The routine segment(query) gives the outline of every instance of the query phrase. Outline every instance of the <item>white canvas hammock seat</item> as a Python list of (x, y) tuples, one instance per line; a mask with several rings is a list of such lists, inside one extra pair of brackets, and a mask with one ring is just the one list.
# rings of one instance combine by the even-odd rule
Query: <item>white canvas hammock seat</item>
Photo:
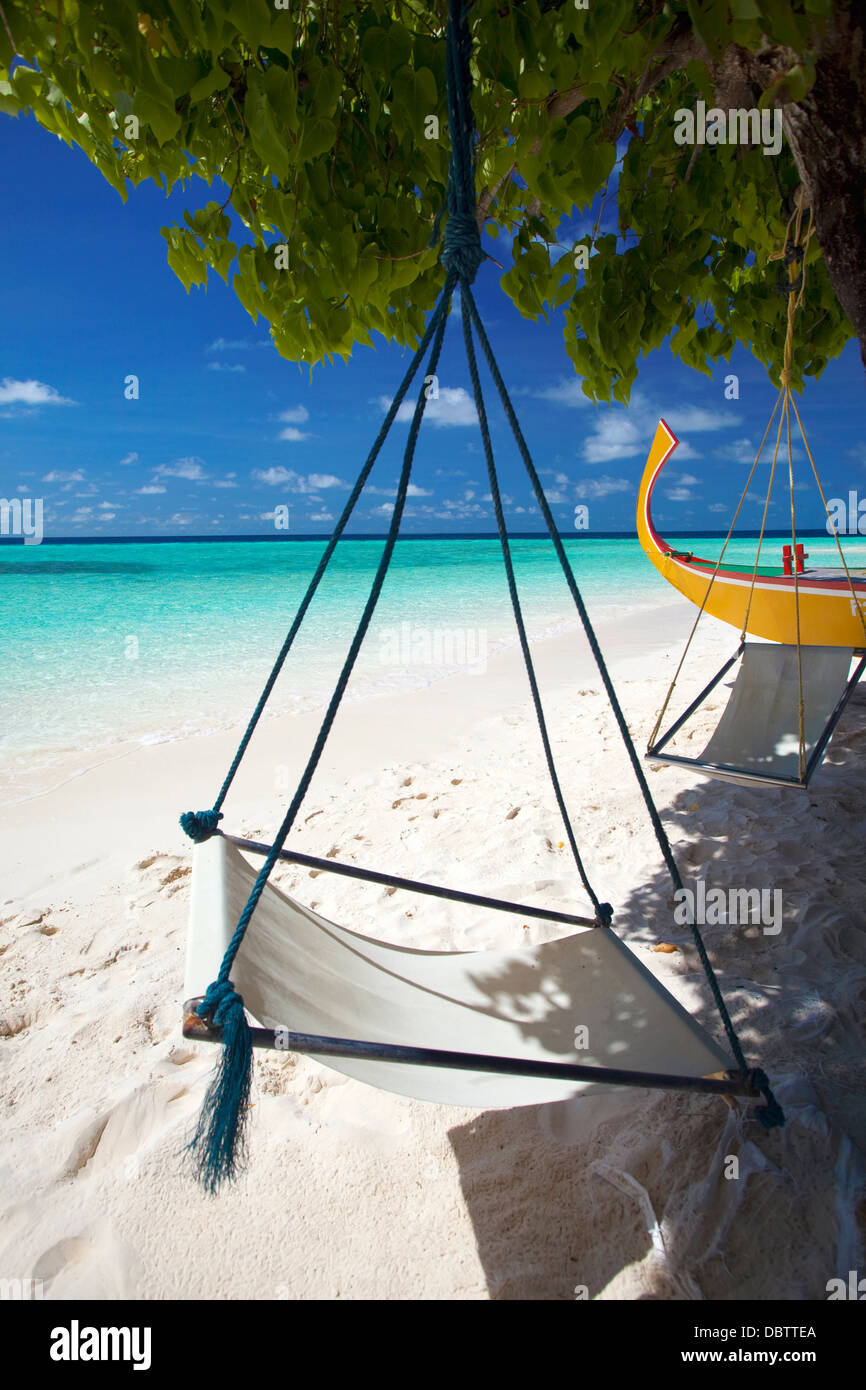
[[(646, 759), (691, 768), (705, 776), (745, 786), (793, 787), (807, 790), (825, 755), (833, 733), (866, 667), (866, 618), (835, 526), (790, 384), (795, 310), (802, 301), (805, 285), (805, 251), (812, 233), (812, 222), (801, 242), (803, 206), (799, 202), (789, 220), (784, 254), (789, 276), (779, 287), (788, 295), (787, 333), (779, 393), (681, 657), (647, 745)], [(780, 405), (776, 435), (755, 558), (738, 648), (669, 728), (660, 735), (662, 723), (708, 601)], [(841, 569), (819, 571), (825, 581), (845, 576), (850, 590), (851, 613), (857, 615), (864, 639), (861, 647), (806, 645), (801, 641), (801, 585), (815, 589), (817, 581), (800, 567), (797, 539), (791, 420), (793, 410), (840, 559)], [(794, 642), (747, 641), (751, 613), (784, 422), (786, 429), (794, 606)], [(710, 739), (697, 756), (675, 751), (670, 746), (734, 666), (735, 679), (727, 704)]]
[[(651, 737), (646, 756), (654, 761), (689, 767), (706, 776), (744, 786), (758, 785), (807, 789), (823, 759), (834, 730), (866, 667), (866, 653), (837, 647), (810, 647), (742, 641), (737, 650), (661, 738)], [(735, 664), (737, 669), (734, 685), (716, 729), (701, 752), (693, 757), (667, 750), (675, 738)]]
[[(448, 87), (452, 148), (443, 261), (449, 273), (427, 329), (316, 569), (214, 806), (180, 818), (195, 845), (183, 1035), (221, 1044), (220, 1063), (208, 1092), (191, 1148), (201, 1181), (211, 1192), (236, 1174), (243, 1157), (253, 1046), (273, 1047), (309, 1055), (359, 1080), (419, 1099), (478, 1108), (539, 1104), (621, 1084), (765, 1099), (755, 1115), (767, 1129), (785, 1122), (764, 1073), (746, 1062), (696, 924), (689, 923), (731, 1050), (727, 1052), (683, 1009), (611, 930), (612, 907), (597, 898), (583, 866), (557, 773), (522, 615), (472, 337), (475, 328), (635, 771), (674, 889), (683, 885), (555, 523), (469, 288), (483, 256), (474, 215), (474, 173), (466, 6), (450, 0)], [(430, 341), (428, 376), (435, 375), (453, 290), (459, 280), (465, 343), (510, 597), (552, 786), (579, 877), (596, 915), (584, 917), (409, 880), (284, 848), (329, 734), (384, 581), (400, 526), (427, 392), (418, 393), (388, 534), (367, 602), (304, 772), (273, 843), (267, 846), (219, 831), (220, 809), (272, 688)], [(277, 860), (579, 929), (563, 939), (518, 950), (434, 953), (379, 941), (336, 925), (277, 889), (267, 880)], [(265, 857), (257, 874), (243, 853)]]

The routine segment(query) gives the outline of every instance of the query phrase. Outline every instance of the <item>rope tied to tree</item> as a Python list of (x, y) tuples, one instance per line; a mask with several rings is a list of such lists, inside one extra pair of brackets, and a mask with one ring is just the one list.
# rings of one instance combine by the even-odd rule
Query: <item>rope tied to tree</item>
[(443, 247), (440, 258), (443, 264), (457, 275), (462, 283), (470, 284), (474, 281), (478, 268), (486, 257), (482, 249), (474, 215), (452, 212), (447, 223), (443, 240)]
[(447, 206), (448, 216), (440, 259), (445, 268), (455, 273), (463, 284), (471, 285), (482, 262), (488, 258), (481, 245), (475, 205), (475, 131), (472, 107), (472, 81), (470, 67), (471, 41), (468, 24), (468, 14), (473, 5), (451, 0), (446, 52), (446, 67), (449, 133), (451, 142), (446, 202), (437, 214), (428, 246), (432, 247), (438, 242), (440, 221)]

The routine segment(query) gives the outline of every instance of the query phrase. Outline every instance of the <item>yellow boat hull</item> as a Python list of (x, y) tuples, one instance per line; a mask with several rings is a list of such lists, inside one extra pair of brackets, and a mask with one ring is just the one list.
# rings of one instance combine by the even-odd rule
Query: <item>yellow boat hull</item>
[[(779, 570), (778, 574), (760, 573), (755, 581), (747, 628), (748, 633), (779, 643), (797, 644), (797, 606), (799, 602), (799, 638), (803, 645), (841, 646), (856, 649), (866, 648), (866, 583), (861, 572), (852, 572), (854, 595), (844, 571), (806, 570), (795, 579)], [(716, 562), (675, 550), (657, 531), (651, 517), (651, 498), (657, 478), (679, 442), (663, 419), (659, 421), (639, 490), (636, 521), (639, 539), (645, 554), (664, 579), (698, 607), (704, 602)], [(713, 580), (704, 611), (741, 631), (745, 621), (752, 581), (752, 572), (721, 567)]]

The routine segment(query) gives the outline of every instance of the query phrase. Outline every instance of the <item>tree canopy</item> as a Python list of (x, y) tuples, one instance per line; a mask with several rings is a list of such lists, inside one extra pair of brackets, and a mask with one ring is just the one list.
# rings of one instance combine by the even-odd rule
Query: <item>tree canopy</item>
[[(828, 0), (524, 0), (478, 0), (470, 13), (477, 154), (477, 213), (483, 248), (502, 267), (501, 287), (527, 318), (564, 308), (564, 345), (590, 397), (627, 400), (641, 358), (670, 338), (675, 357), (704, 373), (741, 342), (779, 378), (787, 300), (767, 259), (782, 249), (795, 190), (803, 189), (817, 230), (807, 248), (807, 293), (799, 315), (794, 384), (821, 371), (855, 333), (866, 343), (866, 65), (863, 6)], [(446, 0), (104, 0), (0, 0), (0, 109), (13, 116), (29, 110), (41, 126), (81, 149), (125, 200), (130, 187), (152, 178), (167, 191), (192, 179), (221, 180), (230, 193), (163, 229), (170, 265), (186, 287), (205, 285), (211, 269), (224, 278), (253, 318), (264, 317), (281, 356), (310, 366), (372, 340), (372, 331), (414, 348), (446, 275), (430, 233), (445, 200), (449, 155), (445, 68)], [(759, 143), (681, 143), (683, 110), (699, 111), (780, 110), (784, 137), (776, 154)], [(563, 247), (556, 238), (563, 222), (589, 229)], [(617, 231), (604, 229), (603, 210), (616, 212)]]

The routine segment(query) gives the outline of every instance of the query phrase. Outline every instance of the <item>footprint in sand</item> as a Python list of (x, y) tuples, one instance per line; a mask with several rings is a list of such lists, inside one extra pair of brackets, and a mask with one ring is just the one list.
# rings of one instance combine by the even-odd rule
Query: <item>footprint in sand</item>
[(191, 874), (191, 866), (177, 856), (162, 854), (157, 854), (145, 858), (137, 862), (133, 867), (149, 880), (154, 890), (166, 896), (171, 896), (186, 888)]
[(112, 1300), (133, 1298), (140, 1278), (140, 1263), (133, 1247), (117, 1239), (107, 1222), (100, 1221), (80, 1232), (63, 1238), (43, 1251), (34, 1263), (31, 1278), (42, 1280), (42, 1297), (50, 1299), (75, 1299)]
[(197, 1103), (188, 1086), (176, 1079), (167, 1079), (159, 1083), (146, 1085), (138, 1088), (108, 1111), (93, 1118), (76, 1136), (70, 1152), (57, 1177), (57, 1181), (66, 1181), (88, 1177), (112, 1167), (124, 1165), (127, 1176), (136, 1177), (147, 1154), (164, 1133), (191, 1114)]

